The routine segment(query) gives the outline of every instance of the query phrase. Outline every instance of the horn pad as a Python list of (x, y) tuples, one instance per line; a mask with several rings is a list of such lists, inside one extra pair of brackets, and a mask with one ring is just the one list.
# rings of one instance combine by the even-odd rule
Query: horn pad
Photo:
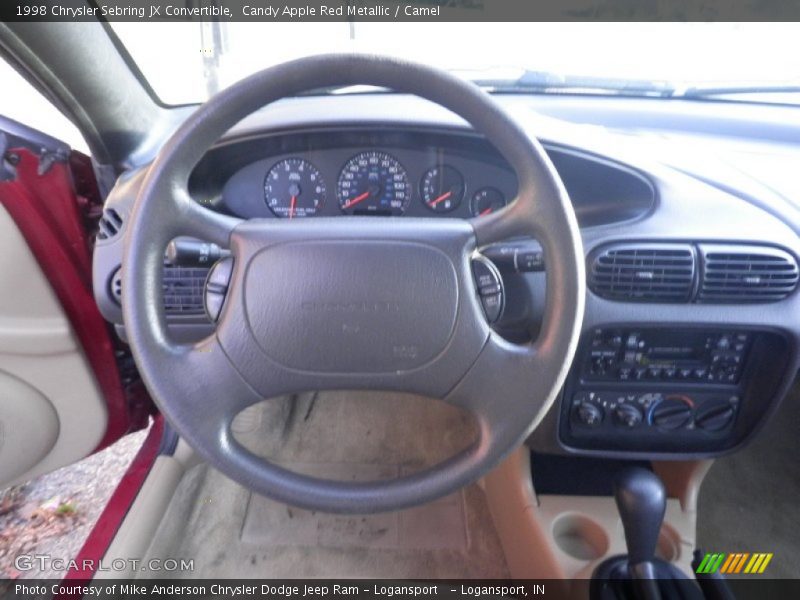
[(455, 328), (459, 298), (457, 270), (451, 259), (439, 249), (421, 243), (398, 241), (334, 241), (287, 242), (266, 247), (252, 258), (246, 269), (244, 285), (245, 312), (251, 332), (259, 346), (268, 357), (283, 367), (300, 371), (323, 373), (373, 374), (412, 370), (429, 364), (446, 348)]

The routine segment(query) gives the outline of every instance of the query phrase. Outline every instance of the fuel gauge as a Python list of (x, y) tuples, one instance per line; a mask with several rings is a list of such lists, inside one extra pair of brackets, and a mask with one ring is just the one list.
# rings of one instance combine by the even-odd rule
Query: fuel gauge
[(457, 208), (462, 201), (465, 191), (464, 178), (458, 170), (448, 165), (439, 165), (428, 170), (424, 175), (421, 182), (421, 196), (424, 203), (427, 207), (435, 212), (448, 212)]
[(506, 206), (506, 198), (500, 191), (492, 187), (486, 187), (477, 191), (473, 196), (471, 200), (471, 211), (474, 216), (483, 216), (501, 209)]

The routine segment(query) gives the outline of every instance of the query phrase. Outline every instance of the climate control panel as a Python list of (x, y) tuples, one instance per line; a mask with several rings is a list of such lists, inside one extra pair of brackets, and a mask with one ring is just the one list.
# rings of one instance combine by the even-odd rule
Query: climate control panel
[(653, 428), (662, 431), (691, 430), (695, 429), (708, 432), (718, 432), (730, 428), (735, 419), (740, 399), (736, 394), (706, 393), (673, 393), (653, 392), (635, 393), (604, 391), (600, 392), (582, 391), (574, 394), (572, 400), (571, 420), (574, 425), (594, 429), (605, 427), (611, 430), (631, 430), (638, 427)]
[(701, 446), (729, 435), (733, 429), (738, 415), (741, 401), (738, 393), (678, 391), (583, 390), (574, 392), (567, 403), (565, 414), (570, 438), (576, 440), (591, 440), (606, 447), (624, 449), (631, 448), (670, 451), (685, 449), (686, 445)]
[(615, 324), (586, 330), (581, 338), (576, 360), (564, 388), (558, 414), (558, 439), (561, 447), (570, 452), (622, 458), (660, 458), (714, 456), (745, 443), (770, 411), (770, 399), (790, 366), (791, 348), (786, 337), (779, 332), (742, 326), (691, 327), (632, 323), (624, 325)]

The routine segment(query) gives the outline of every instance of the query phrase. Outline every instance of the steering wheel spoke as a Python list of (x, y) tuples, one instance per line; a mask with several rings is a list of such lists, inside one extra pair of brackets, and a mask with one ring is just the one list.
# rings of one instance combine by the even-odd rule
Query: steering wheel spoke
[[(537, 345), (519, 345), (510, 343), (494, 334), (489, 340), (478, 358), (461, 380), (444, 399), (448, 403), (470, 411), (477, 422), (481, 446), (485, 452), (502, 458), (510, 450), (520, 445), (536, 426), (556, 397), (558, 390), (548, 385), (549, 377), (554, 364), (553, 357), (547, 350)], [(531, 406), (537, 407), (538, 418), (531, 419)]]
[(206, 448), (219, 447), (230, 447), (230, 425), (238, 413), (263, 399), (244, 380), (229, 360), (215, 336), (212, 336), (195, 345), (171, 345), (153, 353), (160, 355), (158, 372), (147, 374), (146, 381), (150, 390), (158, 394), (169, 394), (173, 400), (170, 412), (170, 421), (206, 459), (211, 458), (202, 451)]
[(174, 204), (176, 209), (175, 224), (178, 234), (195, 237), (209, 243), (213, 243), (225, 248), (229, 247), (231, 234), (236, 227), (242, 223), (242, 219), (215, 212), (197, 203), (189, 194), (185, 187), (179, 185), (173, 193)]

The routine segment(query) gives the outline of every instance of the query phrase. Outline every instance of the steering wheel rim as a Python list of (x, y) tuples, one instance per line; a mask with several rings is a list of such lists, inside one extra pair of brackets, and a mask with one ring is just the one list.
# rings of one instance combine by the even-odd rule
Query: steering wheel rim
[[(263, 70), (219, 93), (196, 111), (170, 138), (148, 170), (130, 217), (123, 259), (123, 310), (127, 335), (143, 380), (164, 416), (205, 461), (253, 491), (291, 505), (328, 512), (367, 513), (405, 508), (443, 496), (487, 473), (526, 438), (554, 402), (573, 358), (581, 326), (585, 292), (582, 245), (574, 213), (563, 185), (540, 144), (531, 138), (481, 89), (444, 71), (396, 59), (359, 55), (326, 55), (296, 60)], [(296, 220), (290, 223), (271, 219), (243, 221), (206, 210), (190, 199), (188, 175), (209, 147), (239, 120), (271, 102), (315, 88), (359, 84), (374, 85), (420, 96), (455, 112), (498, 149), (517, 173), (519, 195), (502, 211), (467, 221), (402, 218), (381, 221), (357, 217)], [(361, 389), (406, 391), (440, 399), (473, 412), (479, 425), (478, 441), (463, 452), (421, 472), (388, 481), (351, 483), (318, 479), (285, 470), (251, 454), (234, 439), (229, 425), (239, 411), (268, 397), (311, 389)], [(469, 264), (479, 246), (517, 236), (536, 237), (547, 259), (545, 314), (538, 339), (530, 344), (513, 344), (493, 333), (484, 317)], [(162, 266), (166, 244), (179, 235), (194, 236), (232, 249), (234, 260), (227, 296), (214, 334), (196, 345), (180, 345), (169, 339), (163, 307)], [(351, 340), (338, 328), (344, 311), (363, 334)], [(423, 310), (419, 295), (432, 294), (442, 308)], [(323, 330), (309, 353), (309, 327)], [(406, 302), (387, 303), (382, 295), (387, 288)], [(411, 284), (411, 290), (392, 287), (396, 281)], [(390, 266), (394, 276), (380, 278)]]

